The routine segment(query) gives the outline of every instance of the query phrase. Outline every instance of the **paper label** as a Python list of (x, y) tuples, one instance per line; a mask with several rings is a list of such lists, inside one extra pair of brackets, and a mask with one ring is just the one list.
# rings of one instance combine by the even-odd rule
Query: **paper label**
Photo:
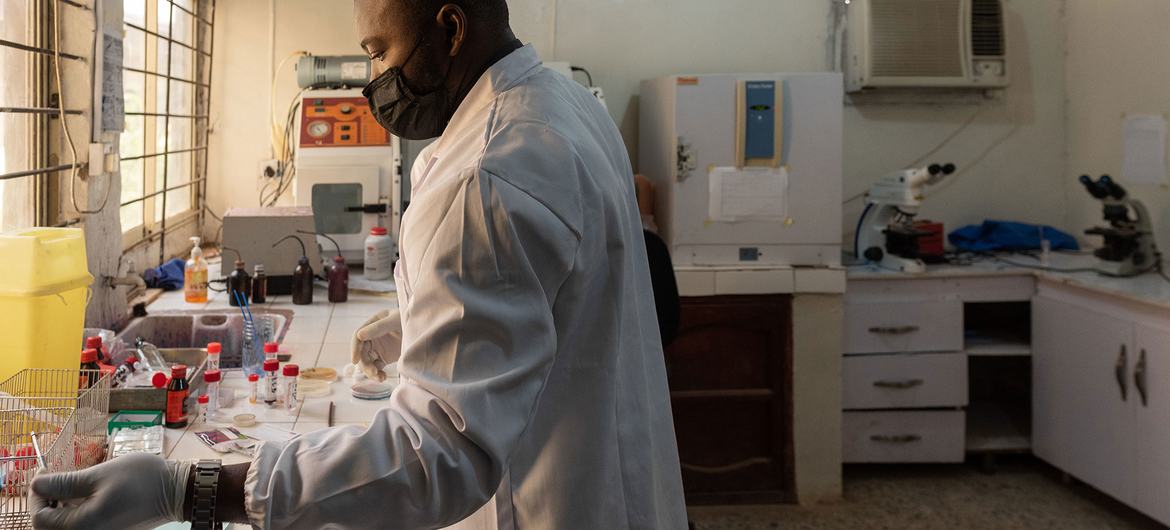
[(1123, 153), (1122, 176), (1127, 182), (1143, 184), (1162, 184), (1166, 182), (1166, 154), (1167, 126), (1165, 117), (1158, 115), (1133, 115), (1126, 117), (1123, 128)]
[(787, 210), (789, 175), (786, 167), (774, 168), (751, 168), (717, 167), (710, 170), (709, 177), (709, 216), (711, 220), (727, 222), (748, 221), (781, 221), (786, 218)]
[(342, 79), (356, 79), (368, 77), (366, 68), (368, 63), (358, 62), (348, 62), (341, 64)]
[(185, 421), (187, 417), (186, 400), (188, 393), (187, 389), (182, 391), (167, 391), (167, 401), (165, 419), (166, 423), (179, 423)]

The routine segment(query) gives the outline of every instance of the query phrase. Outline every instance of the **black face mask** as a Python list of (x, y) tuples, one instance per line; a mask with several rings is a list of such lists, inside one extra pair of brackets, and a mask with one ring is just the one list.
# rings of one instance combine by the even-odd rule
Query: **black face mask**
[(388, 69), (368, 84), (363, 92), (378, 123), (393, 135), (407, 140), (423, 140), (437, 137), (441, 135), (450, 121), (454, 113), (449, 100), (445, 81), (437, 89), (425, 94), (416, 94), (409, 88), (402, 70), (410, 61), (422, 43), (421, 37), (406, 60), (399, 66)]

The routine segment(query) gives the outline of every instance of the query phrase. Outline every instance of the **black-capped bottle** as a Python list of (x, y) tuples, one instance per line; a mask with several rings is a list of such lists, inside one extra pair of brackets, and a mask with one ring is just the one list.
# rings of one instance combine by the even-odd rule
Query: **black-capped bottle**
[(262, 304), (266, 303), (267, 287), (267, 277), (263, 265), (255, 265), (252, 280), (252, 289), (251, 291), (253, 304)]
[(252, 285), (252, 279), (245, 269), (245, 262), (238, 259), (235, 262), (235, 270), (228, 276), (229, 304), (234, 307), (238, 307), (242, 301), (246, 302), (249, 298), (251, 294)]

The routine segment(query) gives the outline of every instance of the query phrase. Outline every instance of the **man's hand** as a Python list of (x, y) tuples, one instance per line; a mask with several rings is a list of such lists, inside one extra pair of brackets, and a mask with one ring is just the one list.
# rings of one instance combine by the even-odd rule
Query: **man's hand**
[(387, 365), (397, 362), (401, 354), (402, 326), (399, 309), (381, 311), (369, 319), (358, 330), (353, 337), (351, 355), (353, 364), (358, 365), (366, 376), (377, 381), (383, 381), (386, 377), (384, 370)]
[[(183, 506), (187, 492), (191, 463), (169, 462), (155, 455), (135, 454), (124, 456), (82, 471), (52, 474), (42, 473), (33, 480), (28, 498), (29, 514), (35, 529), (141, 528), (145, 529), (184, 519)], [(57, 507), (50, 507), (50, 501), (57, 501)]]

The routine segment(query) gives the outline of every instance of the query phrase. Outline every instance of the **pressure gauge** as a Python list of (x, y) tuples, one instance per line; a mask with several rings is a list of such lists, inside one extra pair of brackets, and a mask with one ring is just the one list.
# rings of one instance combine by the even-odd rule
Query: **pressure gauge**
[(324, 121), (315, 121), (308, 124), (307, 131), (310, 136), (314, 138), (322, 138), (330, 133), (331, 127), (329, 123)]

